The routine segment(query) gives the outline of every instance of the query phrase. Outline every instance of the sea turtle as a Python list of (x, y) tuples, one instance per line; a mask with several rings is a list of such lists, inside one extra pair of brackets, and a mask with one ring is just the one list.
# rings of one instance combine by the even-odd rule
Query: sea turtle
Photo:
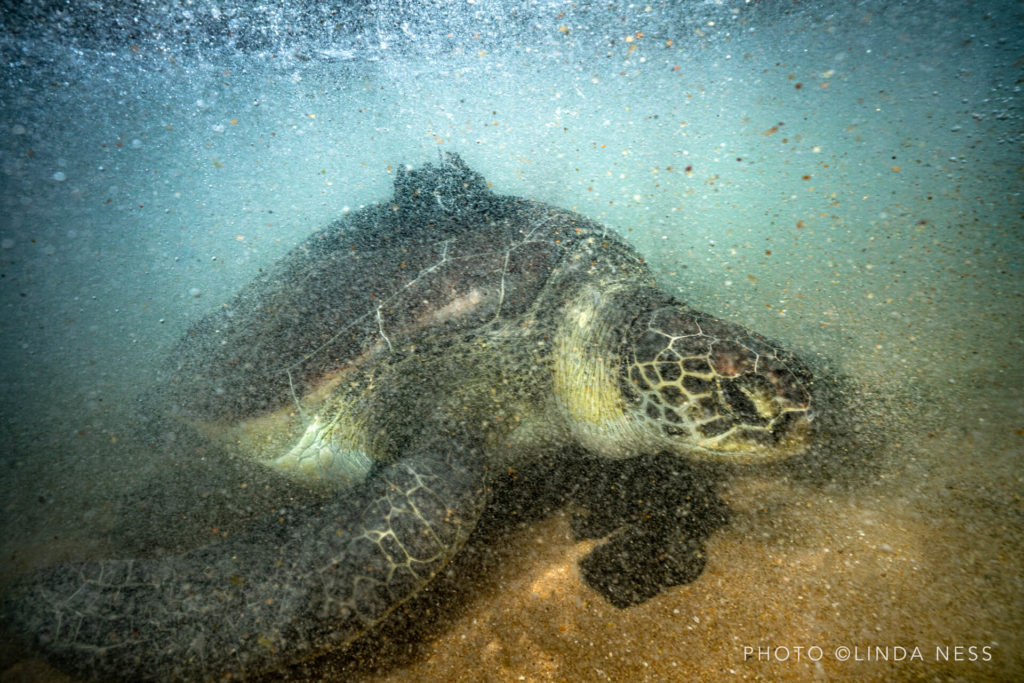
[(657, 288), (645, 261), (615, 233), (581, 215), (526, 199), (498, 195), (454, 153), (436, 163), (396, 171), (393, 197), (320, 229), (221, 308), (194, 324), (177, 346), (167, 369), (165, 405), (176, 422), (231, 450), (325, 491), (322, 501), (282, 512), (248, 532), (172, 557), (57, 565), (15, 589), (5, 604), (5, 617), (53, 660), (86, 676), (137, 680), (252, 675), (346, 645), (431, 581), (462, 547), (488, 503), (489, 489), (498, 476), (535, 461), (554, 462), (572, 448), (608, 464), (636, 456), (672, 454), (683, 459), (760, 463), (802, 453), (812, 439), (812, 377), (804, 362), (758, 334), (688, 307)]

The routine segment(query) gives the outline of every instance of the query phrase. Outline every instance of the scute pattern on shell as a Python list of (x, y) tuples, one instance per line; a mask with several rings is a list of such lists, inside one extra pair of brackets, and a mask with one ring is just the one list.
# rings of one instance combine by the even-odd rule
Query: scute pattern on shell
[(164, 373), (171, 403), (194, 419), (232, 421), (281, 408), (306, 393), (331, 372), (378, 352), (394, 350), (412, 339), (463, 329), (470, 331), (498, 317), (510, 318), (524, 313), (566, 254), (582, 241), (595, 237), (620, 243), (600, 226), (577, 214), (523, 199), (492, 194), (483, 178), (468, 168), (457, 155), (448, 154), (440, 165), (427, 164), (416, 170), (397, 169), (394, 199), (347, 216), (318, 231), (239, 292), (229, 303), (195, 323), (171, 355)]

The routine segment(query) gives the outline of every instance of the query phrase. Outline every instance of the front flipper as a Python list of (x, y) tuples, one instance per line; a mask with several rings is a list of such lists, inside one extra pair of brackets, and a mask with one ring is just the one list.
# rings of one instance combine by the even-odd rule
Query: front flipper
[(579, 562), (581, 574), (586, 583), (617, 607), (623, 608), (644, 602), (669, 587), (691, 582), (700, 576), (705, 566), (705, 540), (717, 529), (726, 523), (729, 511), (709, 482), (674, 456), (657, 455), (639, 457), (598, 466), (575, 498), (585, 512), (573, 516), (572, 525), (576, 538), (609, 538)]
[(230, 673), (246, 675), (273, 669), (348, 644), (429, 581), (463, 545), (477, 521), (486, 499), (482, 474), (471, 453), (458, 451), (445, 453), (428, 452), (388, 466), (374, 476), (356, 500), (346, 494), (313, 509), (286, 510), (253, 533), (175, 557), (140, 561), (112, 561), (58, 566), (7, 594), (4, 606), (4, 620), (56, 663), (93, 679), (156, 680), (221, 678)]
[(704, 570), (705, 558), (704, 536), (681, 533), (667, 533), (651, 525), (636, 524), (621, 529), (606, 542), (598, 546), (579, 562), (581, 574), (586, 583), (616, 607), (623, 608), (642, 603), (657, 595), (666, 588), (691, 582), (697, 579)]

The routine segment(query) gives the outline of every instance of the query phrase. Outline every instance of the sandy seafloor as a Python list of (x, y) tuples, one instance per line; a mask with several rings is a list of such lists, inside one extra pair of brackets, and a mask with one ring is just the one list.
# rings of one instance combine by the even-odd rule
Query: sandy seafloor
[[(346, 210), (387, 198), (395, 166), (435, 160), (439, 149), (457, 151), (501, 191), (573, 208), (622, 232), (649, 259), (664, 287), (688, 302), (829, 361), (859, 383), (853, 409), (863, 430), (854, 463), (837, 468), (811, 463), (731, 472), (721, 487), (733, 519), (710, 539), (704, 575), (631, 609), (616, 610), (580, 581), (575, 563), (593, 544), (573, 542), (566, 513), (509, 528), (356, 649), (286, 674), (294, 680), (1019, 680), (1024, 677), (1024, 381), (1021, 73), (1024, 53), (1019, 2), (781, 4), (726, 2), (614, 5), (468, 3), (439, 7), (384, 3), (349, 30), (350, 14), (297, 23), (302, 7), (261, 12), (212, 3), (153, 8), (152, 25), (42, 7), (5, 18), (0, 106), (0, 278), (2, 580), (56, 561), (104, 557), (128, 531), (115, 511), (120, 494), (180, 468), (131, 447), (130, 417), (159, 360), (185, 328), (315, 229)], [(217, 512), (202, 507), (261, 487), (245, 478), (195, 486), (172, 513), (168, 537), (200, 538)], [(69, 680), (9, 642), (3, 647), (2, 681)], [(98, 38), (82, 27), (91, 20), (108, 27)]]

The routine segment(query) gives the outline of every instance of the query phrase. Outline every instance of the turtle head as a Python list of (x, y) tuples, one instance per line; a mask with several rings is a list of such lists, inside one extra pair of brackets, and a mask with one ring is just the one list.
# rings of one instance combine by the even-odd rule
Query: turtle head
[(804, 452), (812, 437), (811, 373), (801, 361), (755, 333), (679, 304), (656, 307), (636, 320), (625, 344), (620, 382), (626, 404), (634, 420), (641, 421), (647, 434), (655, 433), (658, 442), (671, 450), (709, 461), (750, 463), (772, 461)]

